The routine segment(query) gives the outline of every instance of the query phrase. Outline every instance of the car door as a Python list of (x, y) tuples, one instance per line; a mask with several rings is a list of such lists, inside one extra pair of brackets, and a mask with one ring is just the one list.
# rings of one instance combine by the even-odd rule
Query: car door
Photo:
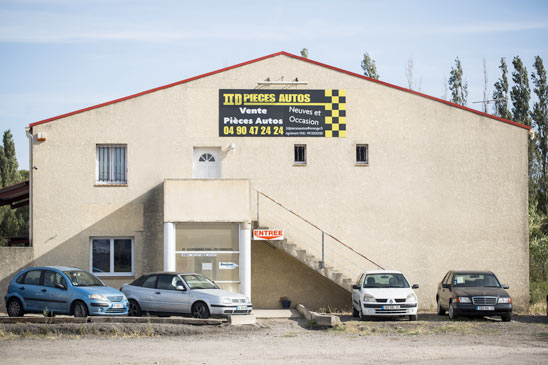
[(54, 313), (68, 313), (68, 292), (67, 283), (64, 277), (57, 272), (49, 270), (45, 270), (43, 274), (43, 287), (40, 292), (43, 292), (43, 299), (47, 308)]
[(25, 311), (43, 311), (43, 302), (41, 301), (43, 297), (43, 292), (41, 292), (42, 286), (40, 285), (42, 273), (42, 270), (31, 270), (26, 273), (22, 284), (17, 286), (18, 290), (20, 294), (24, 300)]
[(132, 288), (133, 296), (138, 302), (140, 306), (142, 311), (146, 311), (153, 312), (157, 311), (156, 300), (155, 296), (156, 288), (156, 282), (159, 275), (151, 275), (146, 278), (141, 286), (136, 286)]
[(362, 273), (358, 278), (355, 284), (355, 285), (359, 287), (359, 289), (353, 289), (352, 292), (352, 297), (353, 305), (358, 308), (360, 307), (359, 302), (359, 298), (361, 290), (364, 274)]
[[(178, 275), (168, 274), (159, 275), (157, 285), (157, 289), (155, 293), (156, 297), (157, 310), (160, 312), (179, 313), (190, 313), (189, 302), (189, 290), (185, 287), (183, 282)], [(177, 290), (177, 287), (182, 287), (186, 290)]]
[(440, 302), (443, 307), (443, 308), (448, 309), (448, 304), (452, 293), (450, 288), (444, 288), (442, 285), (447, 284), (451, 285), (452, 283), (453, 272), (448, 272), (447, 274), (440, 285)]

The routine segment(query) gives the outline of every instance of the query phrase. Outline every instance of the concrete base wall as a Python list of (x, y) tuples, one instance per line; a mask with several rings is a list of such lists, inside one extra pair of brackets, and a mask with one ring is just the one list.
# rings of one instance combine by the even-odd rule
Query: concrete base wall
[(252, 240), (251, 257), (251, 299), (255, 309), (268, 309), (281, 308), (280, 297), (287, 296), (291, 301), (291, 306), (294, 307), (298, 304), (302, 304), (311, 310), (350, 310), (351, 294), (284, 252), (265, 243)]
[(32, 266), (34, 255), (34, 251), (32, 247), (0, 247), (0, 312), (6, 312), (6, 309), (4, 300), (4, 296), (7, 292), (8, 286), (13, 277), (17, 272), (26, 267)]

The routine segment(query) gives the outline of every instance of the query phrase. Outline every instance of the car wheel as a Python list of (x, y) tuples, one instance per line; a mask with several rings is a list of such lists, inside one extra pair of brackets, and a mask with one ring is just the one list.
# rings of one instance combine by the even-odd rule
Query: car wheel
[(359, 317), (359, 311), (354, 308), (354, 305), (352, 308), (352, 317), (357, 318), (355, 317)]
[(86, 305), (82, 302), (77, 302), (73, 305), (73, 309), (72, 312), (75, 318), (76, 317), (87, 317), (88, 315), (88, 311)]
[(21, 317), (25, 314), (24, 313), (23, 307), (21, 303), (18, 299), (13, 299), (8, 302), (7, 307), (7, 312), (10, 317)]
[(502, 315), (501, 318), (503, 322), (510, 322), (512, 317), (511, 312), (510, 314)]
[(441, 305), (439, 298), (437, 300), (437, 314), (440, 315), (445, 315), (445, 311), (446, 312)]
[(196, 318), (206, 319), (210, 317), (210, 314), (208, 308), (206, 304), (202, 302), (196, 302), (192, 307), (192, 315), (195, 319)]
[(410, 321), (416, 321), (417, 319), (417, 315), (410, 315), (409, 318)]
[(364, 315), (362, 310), (361, 309), (361, 302), (360, 305), (360, 310), (358, 310), (358, 316), (360, 321), (364, 321), (368, 319), (368, 318), (369, 317)]
[(132, 299), (130, 300), (129, 301), (129, 305), (128, 316), (131, 316), (138, 317), (142, 316), (142, 311), (138, 302)]
[(452, 320), (456, 319), (456, 315), (454, 305), (455, 304), (451, 303), (449, 305), (448, 316), (449, 314), (449, 319)]

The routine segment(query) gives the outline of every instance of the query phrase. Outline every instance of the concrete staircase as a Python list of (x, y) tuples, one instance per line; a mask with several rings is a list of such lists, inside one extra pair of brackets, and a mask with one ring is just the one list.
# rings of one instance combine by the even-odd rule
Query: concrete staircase
[[(329, 266), (322, 267), (321, 262), (321, 258), (318, 258), (310, 254), (305, 250), (293, 243), (289, 243), (286, 238), (285, 240), (271, 241), (260, 241), (262, 242), (266, 242), (270, 245), (285, 252), (307, 266), (346, 290), (352, 292), (353, 279), (346, 277), (340, 272)], [(270, 229), (265, 227), (259, 227), (256, 229)]]

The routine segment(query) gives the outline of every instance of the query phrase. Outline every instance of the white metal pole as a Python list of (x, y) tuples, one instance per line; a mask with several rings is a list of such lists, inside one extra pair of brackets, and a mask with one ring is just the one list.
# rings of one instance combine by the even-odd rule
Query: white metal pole
[(239, 261), (240, 293), (244, 294), (249, 298), (251, 298), (251, 237), (250, 222), (244, 222), (239, 225), (239, 248), (240, 256)]
[(164, 222), (164, 271), (176, 271), (176, 266), (175, 262), (176, 256), (175, 251), (176, 249), (175, 224), (170, 222)]

